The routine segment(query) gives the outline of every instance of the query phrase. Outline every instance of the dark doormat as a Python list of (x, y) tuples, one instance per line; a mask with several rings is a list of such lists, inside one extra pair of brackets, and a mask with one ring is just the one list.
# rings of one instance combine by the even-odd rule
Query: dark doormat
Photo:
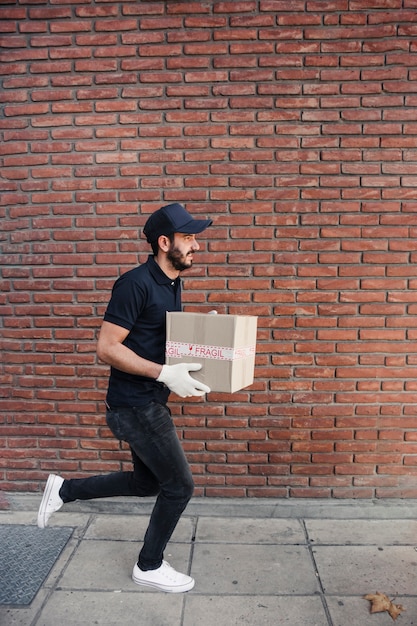
[(56, 527), (45, 529), (40, 529), (35, 526), (0, 524), (0, 605), (27, 605), (31, 603), (42, 585), (72, 534), (74, 528), (64, 527)]

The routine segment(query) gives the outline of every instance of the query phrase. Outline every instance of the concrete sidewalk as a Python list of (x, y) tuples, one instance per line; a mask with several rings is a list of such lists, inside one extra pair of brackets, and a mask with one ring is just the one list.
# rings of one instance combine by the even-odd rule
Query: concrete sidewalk
[[(152, 500), (134, 502), (121, 498), (67, 504), (51, 518), (50, 528), (72, 527), (72, 535), (31, 604), (25, 606), (1, 605), (0, 610), (0, 626), (88, 626), (238, 626), (387, 626), (394, 623), (387, 612), (370, 615), (370, 604), (362, 595), (378, 591), (386, 594), (405, 609), (395, 623), (401, 626), (417, 625), (417, 501), (222, 500), (193, 498), (168, 545), (165, 557), (175, 568), (190, 573), (196, 580), (195, 589), (185, 594), (165, 594), (137, 586), (131, 581), (131, 573), (153, 504)], [(8, 494), (8, 510), (0, 511), (0, 524), (35, 526), (40, 496)]]

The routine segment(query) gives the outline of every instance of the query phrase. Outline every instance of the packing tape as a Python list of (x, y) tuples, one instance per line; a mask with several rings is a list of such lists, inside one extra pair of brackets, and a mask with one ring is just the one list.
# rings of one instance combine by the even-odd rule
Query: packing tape
[(231, 361), (242, 359), (255, 355), (256, 345), (236, 348), (219, 346), (211, 346), (192, 343), (167, 341), (166, 344), (166, 356), (172, 358), (180, 358), (189, 357)]

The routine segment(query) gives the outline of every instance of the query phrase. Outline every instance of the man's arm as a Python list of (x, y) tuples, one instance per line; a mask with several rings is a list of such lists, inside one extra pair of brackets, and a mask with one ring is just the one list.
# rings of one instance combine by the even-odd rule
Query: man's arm
[(103, 321), (100, 331), (97, 347), (97, 356), (104, 362), (118, 369), (127, 373), (157, 379), (161, 373), (162, 365), (142, 358), (129, 348), (122, 344), (129, 333), (129, 331), (122, 327), (114, 324), (107, 321)]
[(97, 353), (99, 358), (106, 363), (124, 372), (156, 379), (159, 382), (163, 383), (172, 391), (181, 397), (201, 396), (210, 391), (209, 387), (191, 377), (188, 372), (200, 370), (202, 365), (191, 363), (181, 363), (173, 365), (161, 365), (142, 358), (122, 343), (129, 332), (124, 328), (106, 321), (103, 321), (97, 346)]

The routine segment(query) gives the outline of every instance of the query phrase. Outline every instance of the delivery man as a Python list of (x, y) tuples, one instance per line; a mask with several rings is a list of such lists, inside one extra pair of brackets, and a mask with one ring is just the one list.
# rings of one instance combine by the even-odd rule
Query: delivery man
[(173, 569), (164, 559), (164, 550), (193, 492), (194, 485), (190, 469), (175, 429), (167, 402), (171, 390), (181, 397), (202, 396), (210, 391), (209, 387), (191, 377), (189, 372), (200, 370), (201, 365), (194, 363), (181, 363), (165, 366), (166, 311), (181, 311), (181, 272), (192, 267), (195, 253), (200, 249), (196, 236), (213, 223), (207, 219), (194, 219), (181, 204), (176, 203), (162, 207), (151, 215), (144, 226), (144, 233), (154, 252), (145, 263), (125, 273), (115, 282), (101, 328), (97, 348), (98, 357), (111, 366), (106, 403), (106, 421), (115, 437), (128, 443), (132, 453), (133, 471), (124, 471), (78, 479), (65, 479), (53, 474), (49, 476), (38, 513), (38, 526), (44, 528), (52, 514), (68, 502), (115, 496), (157, 496), (137, 562), (134, 566), (132, 577), (135, 583), (167, 592), (186, 592), (194, 587), (194, 579)]

